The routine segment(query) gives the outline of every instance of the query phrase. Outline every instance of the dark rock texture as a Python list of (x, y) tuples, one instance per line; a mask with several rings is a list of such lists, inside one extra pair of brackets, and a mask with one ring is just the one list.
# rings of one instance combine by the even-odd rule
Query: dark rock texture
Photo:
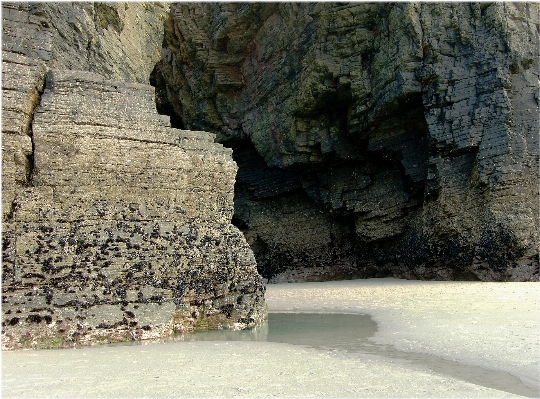
[(236, 183), (235, 222), (244, 232), (256, 255), (260, 272), (271, 281), (313, 280), (344, 277), (393, 275), (397, 277), (435, 279), (538, 280), (539, 216), (539, 66), (538, 3), (499, 3), (199, 3), (173, 4), (166, 24), (162, 61), (156, 65), (151, 83), (157, 86), (159, 112), (175, 114), (178, 126), (217, 132), (219, 141), (232, 148), (240, 169)]
[[(148, 15), (137, 11), (132, 19), (104, 17), (111, 26), (105, 24), (98, 14), (123, 4), (88, 3), (31, 5), (6, 3), (4, 7), (2, 173), (2, 345), (3, 349), (68, 346), (165, 337), (176, 332), (222, 328), (239, 329), (253, 327), (266, 318), (263, 281), (257, 270), (254, 256), (241, 232), (232, 224), (234, 183), (237, 170), (231, 150), (213, 142), (215, 134), (170, 128), (169, 117), (157, 114), (155, 103), (155, 89), (149, 85), (135, 82), (155, 61), (140, 59), (138, 66), (129, 62), (137, 57), (126, 47), (117, 48), (115, 36), (109, 41), (117, 53), (79, 61), (77, 65), (101, 72), (51, 69), (51, 66), (71, 67), (66, 62), (72, 55), (87, 56), (73, 49), (65, 50), (55, 37), (70, 34), (68, 25), (72, 26), (74, 39), (85, 30), (68, 18), (78, 18), (94, 9), (97, 27), (127, 30)], [(107, 77), (124, 76), (125, 81), (107, 79)], [(107, 42), (110, 34), (99, 30)], [(137, 28), (144, 32), (148, 27), (143, 24)], [(128, 7), (144, 7), (142, 3)]]

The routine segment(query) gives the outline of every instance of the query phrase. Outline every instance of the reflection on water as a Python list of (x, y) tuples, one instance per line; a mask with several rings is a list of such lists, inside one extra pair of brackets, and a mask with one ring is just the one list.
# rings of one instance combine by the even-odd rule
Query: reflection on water
[(267, 323), (251, 330), (234, 331), (230, 330), (217, 330), (176, 336), (175, 341), (261, 341), (285, 343), (321, 348), (338, 349), (346, 350), (355, 349), (359, 350), (362, 346), (371, 342), (367, 339), (371, 337), (377, 332), (377, 324), (367, 315), (358, 314), (320, 313), (269, 313)]
[(397, 364), (420, 366), (427, 368), (435, 373), (452, 377), (478, 385), (519, 395), (531, 397), (538, 397), (538, 390), (524, 385), (521, 380), (505, 372), (497, 371), (477, 366), (472, 366), (426, 354), (400, 351), (389, 345), (375, 344), (370, 339), (377, 331), (377, 325), (369, 315), (356, 314), (324, 313), (269, 313), (267, 323), (252, 330), (235, 331), (229, 330), (222, 330), (180, 335), (174, 338), (175, 341), (265, 341), (307, 346), (345, 355), (366, 354), (389, 358)]

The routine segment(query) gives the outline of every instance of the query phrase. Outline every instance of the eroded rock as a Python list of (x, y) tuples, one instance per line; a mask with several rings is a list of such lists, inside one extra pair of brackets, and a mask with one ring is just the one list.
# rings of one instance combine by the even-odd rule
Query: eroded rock
[(233, 185), (237, 167), (231, 157), (231, 151), (214, 142), (210, 133), (181, 131), (168, 127), (167, 118), (152, 112), (154, 88), (145, 85), (108, 81), (98, 75), (81, 71), (51, 71), (33, 122), (34, 170), (30, 186), (18, 197), (10, 219), (3, 227), (3, 277), (4, 347), (25, 346), (25, 334), (31, 334), (33, 346), (62, 338), (65, 342), (91, 343), (103, 340), (142, 339), (204, 328), (245, 328), (253, 326), (265, 318), (264, 288), (251, 251), (240, 231), (230, 223), (233, 212)]
[(253, 247), (262, 273), (272, 281), (318, 279), (322, 267), (326, 278), (385, 275), (412, 278), (439, 279), (538, 280), (539, 161), (538, 148), (538, 4), (336, 3), (298, 4), (246, 3), (186, 3), (173, 5), (166, 24), (162, 59), (154, 71), (159, 103), (163, 110), (173, 110), (183, 126), (217, 132), (219, 141), (234, 148), (240, 169), (236, 189), (235, 221)]
[(166, 9), (163, 5), (146, 3), (3, 3), (3, 123), (2, 194), (3, 206), (2, 241), (2, 343), (4, 349), (70, 346), (165, 337), (177, 332), (221, 328), (250, 328), (266, 318), (265, 289), (252, 252), (240, 231), (230, 223), (233, 213), (233, 189), (237, 168), (229, 149), (214, 143), (213, 133), (172, 129), (168, 117), (156, 113), (154, 88), (146, 84), (157, 54), (150, 51), (162, 34), (160, 21)]

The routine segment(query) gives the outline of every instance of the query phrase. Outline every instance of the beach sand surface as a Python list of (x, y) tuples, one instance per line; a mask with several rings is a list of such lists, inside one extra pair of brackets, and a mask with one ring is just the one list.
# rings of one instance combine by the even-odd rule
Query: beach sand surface
[[(330, 282), (267, 285), (267, 302), (271, 312), (318, 312), (367, 314), (378, 323), (378, 329), (368, 341), (407, 355), (396, 358), (367, 353), (349, 353), (284, 343), (253, 341), (177, 341), (55, 350), (33, 350), (2, 353), (2, 397), (110, 398), (171, 397), (423, 397), (489, 398), (500, 397), (538, 396), (539, 361), (540, 283), (434, 282), (411, 281), (386, 278)], [(463, 364), (464, 370), (485, 370), (518, 379), (526, 389), (506, 389), (500, 383), (497, 389), (469, 382), (470, 378), (460, 378), (429, 366), (424, 360), (441, 358), (453, 364)], [(420, 361), (407, 361), (409, 354), (413, 359), (416, 353)]]

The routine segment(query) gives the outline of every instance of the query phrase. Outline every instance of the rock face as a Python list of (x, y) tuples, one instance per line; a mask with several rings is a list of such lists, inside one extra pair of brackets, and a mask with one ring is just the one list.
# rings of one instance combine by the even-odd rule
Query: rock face
[[(237, 167), (231, 156), (232, 151), (215, 142), (212, 133), (178, 130), (170, 127), (169, 117), (157, 114), (154, 88), (146, 84), (106, 79), (108, 67), (134, 56), (128, 51), (117, 58), (105, 56), (103, 61), (89, 60), (87, 66), (99, 70), (100, 74), (87, 71), (51, 69), (51, 64), (67, 68), (65, 53), (53, 35), (69, 34), (61, 28), (49, 28), (64, 15), (76, 17), (88, 13), (89, 4), (63, 6), (51, 4), (42, 6), (4, 5), (3, 94), (3, 133), (2, 313), (2, 344), (4, 349), (27, 347), (51, 347), (164, 337), (177, 332), (218, 328), (250, 328), (266, 318), (263, 278), (257, 273), (254, 255), (242, 234), (231, 222), (233, 214), (233, 191)], [(137, 80), (151, 64), (146, 60), (138, 68), (129, 63), (110, 71), (109, 76)], [(42, 36), (52, 40), (17, 47), (17, 38), (23, 38), (34, 28), (36, 41)], [(48, 58), (41, 54), (55, 54), (57, 45), (58, 56)], [(101, 6), (96, 2), (93, 6), (96, 13)]]
[(48, 68), (84, 70), (95, 72), (109, 79), (142, 83), (148, 83), (151, 71), (159, 58), (159, 50), (163, 37), (163, 21), (168, 13), (168, 6), (162, 3), (15, 3), (3, 2), (2, 7), (2, 26), (3, 30), (2, 53), (2, 137), (3, 145), (2, 168), (2, 209), (4, 218), (12, 212), (11, 205), (19, 186), (28, 184), (32, 161), (31, 124), (33, 113), (43, 90), (45, 76)]
[(168, 3), (138, 2), (77, 2), (73, 3), (45, 2), (21, 3), (3, 3), (3, 49), (45, 61), (50, 68), (76, 70), (84, 70), (98, 73), (110, 79), (143, 83), (147, 83), (154, 65), (160, 58), (160, 48), (163, 37), (163, 22), (168, 14)]
[(165, 28), (162, 59), (154, 71), (152, 83), (157, 86), (158, 110), (175, 114), (177, 126), (217, 132), (219, 141), (231, 147), (240, 168), (236, 184), (235, 223), (242, 229), (254, 251), (260, 272), (271, 281), (313, 280), (354, 276), (385, 276), (431, 279), (538, 280), (539, 216), (538, 3), (478, 3), (292, 4), (249, 3), (235, 4), (173, 4)]

